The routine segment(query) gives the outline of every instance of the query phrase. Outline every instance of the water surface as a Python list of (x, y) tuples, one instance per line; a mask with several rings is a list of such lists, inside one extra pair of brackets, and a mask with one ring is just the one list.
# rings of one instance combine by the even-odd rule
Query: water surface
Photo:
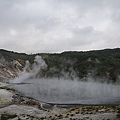
[(16, 85), (18, 84), (13, 85), (12, 87), (24, 94), (26, 96), (31, 97), (38, 100), (51, 103), (63, 103), (68, 104), (72, 103), (87, 104), (120, 104), (120, 95), (119, 93), (120, 89), (120, 85), (116, 85), (103, 83), (87, 82), (74, 81), (70, 80), (56, 79), (27, 79), (29, 80), (25, 80), (24, 83), (31, 83), (29, 84), (22, 84)]

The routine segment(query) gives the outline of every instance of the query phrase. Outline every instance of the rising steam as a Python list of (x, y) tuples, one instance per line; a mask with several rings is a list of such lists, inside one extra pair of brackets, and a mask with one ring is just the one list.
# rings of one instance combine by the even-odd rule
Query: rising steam
[(13, 79), (15, 80), (11, 82), (18, 83), (23, 82), (23, 81), (31, 78), (35, 78), (36, 76), (39, 72), (40, 71), (47, 68), (47, 64), (45, 62), (42, 58), (41, 56), (35, 56), (34, 63), (33, 64), (29, 64), (31, 63), (27, 60), (24, 68), (22, 72), (21, 71), (16, 79)]

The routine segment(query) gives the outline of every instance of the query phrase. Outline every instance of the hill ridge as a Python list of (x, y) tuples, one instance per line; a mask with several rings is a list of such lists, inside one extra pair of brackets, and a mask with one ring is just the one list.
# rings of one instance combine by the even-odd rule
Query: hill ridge
[[(42, 56), (43, 60), (45, 61), (48, 66), (46, 70), (43, 70), (38, 73), (36, 77), (47, 77), (45, 78), (54, 77), (60, 78), (62, 77), (66, 79), (76, 79), (86, 80), (87, 77), (90, 76), (95, 79), (99, 78), (103, 80), (104, 81), (112, 81), (114, 82), (119, 81), (120, 77), (120, 48), (116, 48), (112, 49), (95, 50), (85, 51), (65, 51), (61, 53), (38, 53), (34, 54), (18, 53), (13, 51), (3, 50), (5, 49), (0, 49), (0, 77), (1, 79), (6, 78), (13, 78), (18, 76), (20, 70), (21, 72), (25, 66), (25, 61), (28, 60), (29, 60), (32, 65), (33, 65), (35, 56), (38, 55)], [(6, 71), (4, 70), (7, 70), (7, 73)]]

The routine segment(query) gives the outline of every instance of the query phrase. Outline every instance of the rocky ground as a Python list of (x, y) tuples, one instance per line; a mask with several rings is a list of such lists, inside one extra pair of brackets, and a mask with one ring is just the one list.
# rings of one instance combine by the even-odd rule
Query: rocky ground
[(21, 94), (14, 90), (7, 87), (8, 85), (8, 84), (0, 82), (0, 120), (40, 120), (117, 120), (117, 119), (119, 120), (120, 105), (116, 105), (96, 106), (72, 106), (70, 107), (51, 105), (44, 103), (35, 100), (21, 95)]

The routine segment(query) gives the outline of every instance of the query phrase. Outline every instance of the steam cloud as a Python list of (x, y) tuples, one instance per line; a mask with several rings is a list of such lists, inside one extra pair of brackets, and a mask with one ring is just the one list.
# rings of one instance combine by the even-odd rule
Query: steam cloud
[(47, 64), (45, 62), (42, 58), (41, 56), (35, 56), (34, 63), (31, 65), (29, 61), (27, 59), (26, 64), (22, 72), (20, 72), (18, 77), (11, 82), (15, 83), (20, 83), (30, 78), (35, 78), (36, 76), (39, 72), (39, 71), (47, 68)]

